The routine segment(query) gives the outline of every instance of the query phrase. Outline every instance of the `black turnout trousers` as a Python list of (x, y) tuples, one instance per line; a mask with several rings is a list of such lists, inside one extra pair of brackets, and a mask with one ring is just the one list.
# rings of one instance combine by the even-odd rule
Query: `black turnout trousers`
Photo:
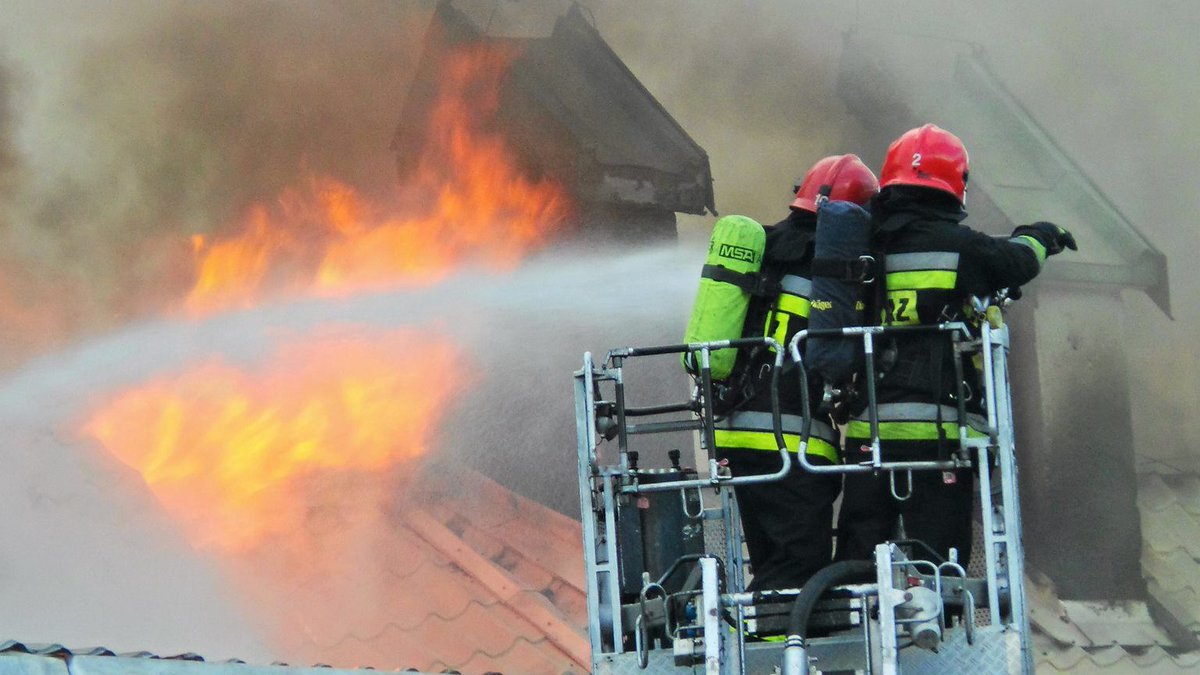
[[(800, 588), (813, 573), (830, 564), (832, 555), (833, 504), (841, 486), (840, 474), (815, 474), (803, 470), (793, 454), (792, 469), (782, 481), (736, 486), (735, 490), (753, 575), (748, 591)], [(778, 452), (741, 449), (721, 449), (718, 455), (727, 458), (734, 477), (774, 473), (781, 467)], [(830, 464), (826, 458), (808, 455), (811, 464)]]
[[(949, 548), (957, 548), (959, 562), (965, 566), (971, 556), (975, 474), (970, 468), (949, 473), (954, 479), (949, 483), (943, 471), (914, 471), (912, 475), (911, 496), (904, 501), (893, 497), (888, 473), (846, 473), (838, 522), (836, 560), (873, 560), (875, 545), (896, 538), (898, 519), (902, 516), (905, 538), (922, 541), (944, 559), (949, 559)], [(895, 490), (903, 497), (908, 491), (907, 473), (897, 473)], [(895, 461), (902, 458), (888, 458), (885, 452), (885, 461)], [(920, 558), (923, 551), (914, 551)]]

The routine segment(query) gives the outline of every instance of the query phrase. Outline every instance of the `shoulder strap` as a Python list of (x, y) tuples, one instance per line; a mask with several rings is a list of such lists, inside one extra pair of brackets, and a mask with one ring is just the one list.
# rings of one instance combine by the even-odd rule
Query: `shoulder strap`
[(779, 294), (779, 283), (766, 274), (751, 274), (735, 272), (719, 265), (703, 265), (701, 277), (733, 285), (753, 295), (767, 297)]

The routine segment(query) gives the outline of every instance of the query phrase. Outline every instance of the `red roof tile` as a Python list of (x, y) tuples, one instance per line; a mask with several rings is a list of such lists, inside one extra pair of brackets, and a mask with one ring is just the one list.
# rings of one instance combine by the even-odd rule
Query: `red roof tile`
[[(579, 525), (572, 520), (509, 491), (483, 476), (460, 469), (428, 468), (424, 488), (412, 491), (393, 511), (364, 521), (349, 519), (342, 531), (322, 532), (322, 548), (310, 552), (261, 550), (238, 561), (238, 575), (286, 661), (328, 663), (337, 667), (415, 668), (435, 672), (450, 668), (469, 674), (491, 671), (529, 675), (586, 672), (589, 661)], [(342, 562), (331, 566), (325, 558)]]

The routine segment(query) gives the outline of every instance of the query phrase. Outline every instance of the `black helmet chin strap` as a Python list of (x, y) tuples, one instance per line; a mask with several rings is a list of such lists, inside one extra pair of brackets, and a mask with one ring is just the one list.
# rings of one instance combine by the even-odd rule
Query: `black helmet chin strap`
[(815, 206), (819, 208), (821, 204), (828, 201), (833, 187), (831, 184), (824, 184), (818, 191), (818, 195), (815, 201)]

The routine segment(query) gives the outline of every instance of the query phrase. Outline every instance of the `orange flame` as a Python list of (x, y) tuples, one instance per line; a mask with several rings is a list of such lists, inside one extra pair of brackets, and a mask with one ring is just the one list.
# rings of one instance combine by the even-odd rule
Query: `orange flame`
[(83, 430), (123, 462), (138, 471), (163, 505), (184, 522), (196, 545), (236, 550), (303, 525), (310, 505), (305, 496), (306, 483), (365, 473), (379, 475), (425, 455), (454, 392), (462, 379), (460, 353), (451, 346), (422, 340), (413, 330), (378, 331), (359, 329), (350, 334), (330, 334), (282, 346), (268, 364), (245, 371), (218, 359), (148, 382), (109, 401), (93, 414)]
[(287, 189), (272, 207), (257, 205), (233, 234), (210, 242), (201, 236), (194, 240), (197, 257), (196, 281), (183, 305), (193, 315), (252, 306), (268, 295), (302, 293), (328, 296), (407, 285), (424, 285), (437, 282), (466, 262), (482, 262), (505, 270), (515, 266), (526, 253), (541, 246), (559, 228), (571, 210), (564, 188), (551, 179), (530, 180), (521, 172), (504, 137), (484, 131), (500, 102), (499, 87), (515, 54), (495, 47), (478, 46), (452, 53), (444, 65), (440, 80), (441, 86), (431, 112), (425, 146), (412, 177), (403, 187), (407, 202), (386, 211), (367, 202), (351, 187), (329, 177), (311, 177), (303, 189)]

